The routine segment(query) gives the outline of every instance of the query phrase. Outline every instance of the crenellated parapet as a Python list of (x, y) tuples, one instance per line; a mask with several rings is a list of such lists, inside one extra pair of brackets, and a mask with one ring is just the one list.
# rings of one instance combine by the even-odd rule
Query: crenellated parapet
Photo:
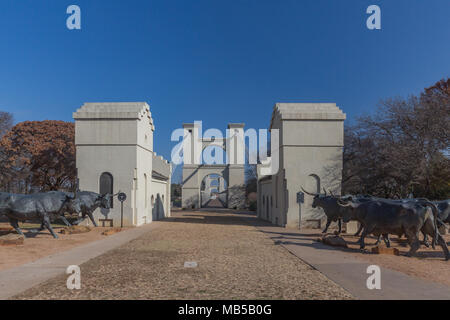
[(153, 153), (152, 160), (152, 170), (154, 174), (154, 176), (157, 176), (161, 178), (159, 179), (170, 179), (172, 172), (172, 166), (170, 162), (165, 159), (161, 156), (156, 154), (157, 153)]

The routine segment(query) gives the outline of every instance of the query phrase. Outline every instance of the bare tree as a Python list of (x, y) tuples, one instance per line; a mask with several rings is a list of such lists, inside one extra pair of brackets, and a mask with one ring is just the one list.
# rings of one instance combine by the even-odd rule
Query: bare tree
[(257, 192), (257, 175), (256, 171), (257, 169), (256, 164), (247, 164), (245, 168), (245, 183), (246, 195), (253, 192)]
[(0, 111), (0, 138), (9, 130), (10, 130), (13, 125), (13, 115), (7, 112)]
[[(5, 164), (7, 160), (6, 154), (4, 149), (0, 147), (0, 173), (1, 171), (0, 178), (0, 191), (2, 190), (7, 191), (9, 188), (8, 181), (9, 181), (7, 172), (6, 172), (5, 168)], [(0, 111), (0, 139), (10, 130), (13, 125), (13, 115), (7, 112)]]
[(425, 197), (435, 199), (450, 197), (450, 170), (449, 147), (450, 126), (448, 126), (450, 118), (450, 94), (449, 89), (450, 79), (442, 80), (432, 87), (426, 89), (422, 94), (404, 99), (398, 98), (385, 100), (381, 102), (375, 115), (361, 117), (355, 126), (346, 128), (345, 137), (343, 182), (345, 192), (354, 193), (364, 193), (393, 198), (402, 198), (407, 196), (411, 193), (417, 197)]

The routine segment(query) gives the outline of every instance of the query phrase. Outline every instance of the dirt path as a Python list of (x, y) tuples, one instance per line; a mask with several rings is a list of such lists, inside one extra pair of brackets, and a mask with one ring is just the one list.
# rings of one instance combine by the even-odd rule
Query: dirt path
[[(355, 297), (359, 299), (382, 300), (400, 299), (411, 300), (448, 300), (450, 296), (450, 286), (446, 285), (444, 281), (437, 281), (442, 276), (448, 276), (448, 262), (443, 261), (443, 257), (438, 258), (427, 258), (423, 260), (401, 256), (392, 256), (372, 254), (365, 254), (354, 248), (355, 244), (350, 241), (350, 248), (346, 249), (326, 245), (315, 240), (322, 234), (317, 234), (317, 230), (294, 230), (277, 227), (260, 221), (259, 229), (271, 238), (274, 242), (290, 251), (294, 255), (305, 261), (350, 292)], [(379, 290), (371, 290), (367, 287), (368, 273), (368, 266), (379, 266)], [(422, 270), (423, 275), (429, 273), (430, 277), (419, 277), (404, 271), (409, 269)]]
[[(60, 238), (55, 240), (47, 230), (46, 230), (25, 239), (24, 245), (12, 246), (0, 246), (0, 271), (12, 268), (27, 263), (32, 262), (44, 257), (60, 252), (65, 251), (84, 244), (105, 238), (106, 237), (100, 234), (108, 228), (93, 228), (93, 230), (87, 233), (66, 235), (68, 234), (60, 234), (61, 227), (55, 227), (54, 229)], [(10, 225), (6, 223), (0, 223), (0, 227), (7, 227)]]
[[(450, 261), (444, 261), (444, 253), (438, 244), (435, 250), (421, 245), (416, 257), (407, 257), (406, 255), (410, 248), (404, 238), (399, 240), (396, 236), (391, 236), (391, 247), (399, 249), (401, 256), (369, 254), (371, 253), (362, 254), (359, 250), (359, 245), (356, 241), (360, 238), (350, 235), (343, 235), (349, 246), (349, 252), (358, 259), (378, 264), (387, 268), (429, 281), (450, 286)], [(365, 241), (368, 249), (375, 246), (376, 239), (370, 237)], [(444, 238), (450, 247), (450, 235), (445, 235)], [(421, 234), (420, 239), (424, 239)], [(384, 246), (384, 242), (380, 245)]]
[[(375, 246), (376, 238), (372, 236), (367, 237), (365, 241), (366, 245), (366, 253), (362, 253), (357, 242), (359, 238), (352, 235), (341, 234), (347, 243), (348, 249), (333, 247), (329, 247), (330, 249), (344, 252), (361, 261), (365, 261), (407, 274), (424, 280), (446, 285), (450, 287), (450, 261), (445, 261), (443, 251), (438, 244), (435, 249), (427, 248), (422, 244), (415, 257), (409, 257), (406, 255), (410, 248), (405, 238), (400, 239), (396, 236), (390, 236), (391, 243), (391, 247), (399, 250), (400, 256), (381, 254), (371, 254), (370, 249)], [(284, 239), (295, 240), (299, 237), (305, 237), (314, 242), (324, 235), (316, 229), (303, 229), (297, 230), (282, 231), (288, 234)], [(446, 234), (444, 238), (450, 248), (450, 235)], [(379, 245), (385, 246), (384, 241)], [(422, 241), (423, 237), (421, 234), (420, 238)]]
[[(253, 217), (225, 212), (208, 213), (183, 211), (174, 214), (172, 218), (159, 222), (157, 228), (122, 246), (106, 253), (81, 265), (81, 290), (70, 291), (66, 287), (66, 275), (54, 278), (15, 297), (17, 299), (348, 299), (352, 296), (343, 289), (272, 241), (268, 236), (246, 222)], [(184, 268), (185, 262), (195, 262), (199, 265), (195, 268)]]

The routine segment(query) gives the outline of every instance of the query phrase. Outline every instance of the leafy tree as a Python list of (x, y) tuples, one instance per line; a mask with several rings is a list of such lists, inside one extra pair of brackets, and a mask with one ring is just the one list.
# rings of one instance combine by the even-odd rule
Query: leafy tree
[(65, 189), (71, 189), (74, 185), (76, 174), (74, 137), (75, 132), (73, 123), (60, 121), (27, 121), (15, 125), (9, 132), (4, 135), (0, 141), (0, 150), (2, 150), (3, 160), (1, 164), (2, 168), (3, 185), (7, 184), (9, 191), (29, 193), (34, 190), (43, 191)]
[(174, 199), (175, 198), (181, 197), (181, 184), (172, 183), (171, 186), (171, 195)]

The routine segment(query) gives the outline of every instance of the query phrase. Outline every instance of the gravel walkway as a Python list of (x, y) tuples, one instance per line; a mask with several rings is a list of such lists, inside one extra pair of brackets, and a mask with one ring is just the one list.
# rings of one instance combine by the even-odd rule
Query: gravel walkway
[[(281, 246), (277, 245), (266, 235), (256, 229), (252, 224), (257, 222), (254, 216), (225, 212), (194, 212), (182, 211), (163, 221), (156, 222), (161, 226), (118, 248), (108, 252), (81, 265), (81, 290), (67, 290), (66, 285), (67, 275), (56, 277), (13, 298), (14, 299), (352, 299), (351, 295), (339, 286), (291, 254)], [(194, 268), (184, 268), (185, 262), (197, 262), (198, 266)]]

